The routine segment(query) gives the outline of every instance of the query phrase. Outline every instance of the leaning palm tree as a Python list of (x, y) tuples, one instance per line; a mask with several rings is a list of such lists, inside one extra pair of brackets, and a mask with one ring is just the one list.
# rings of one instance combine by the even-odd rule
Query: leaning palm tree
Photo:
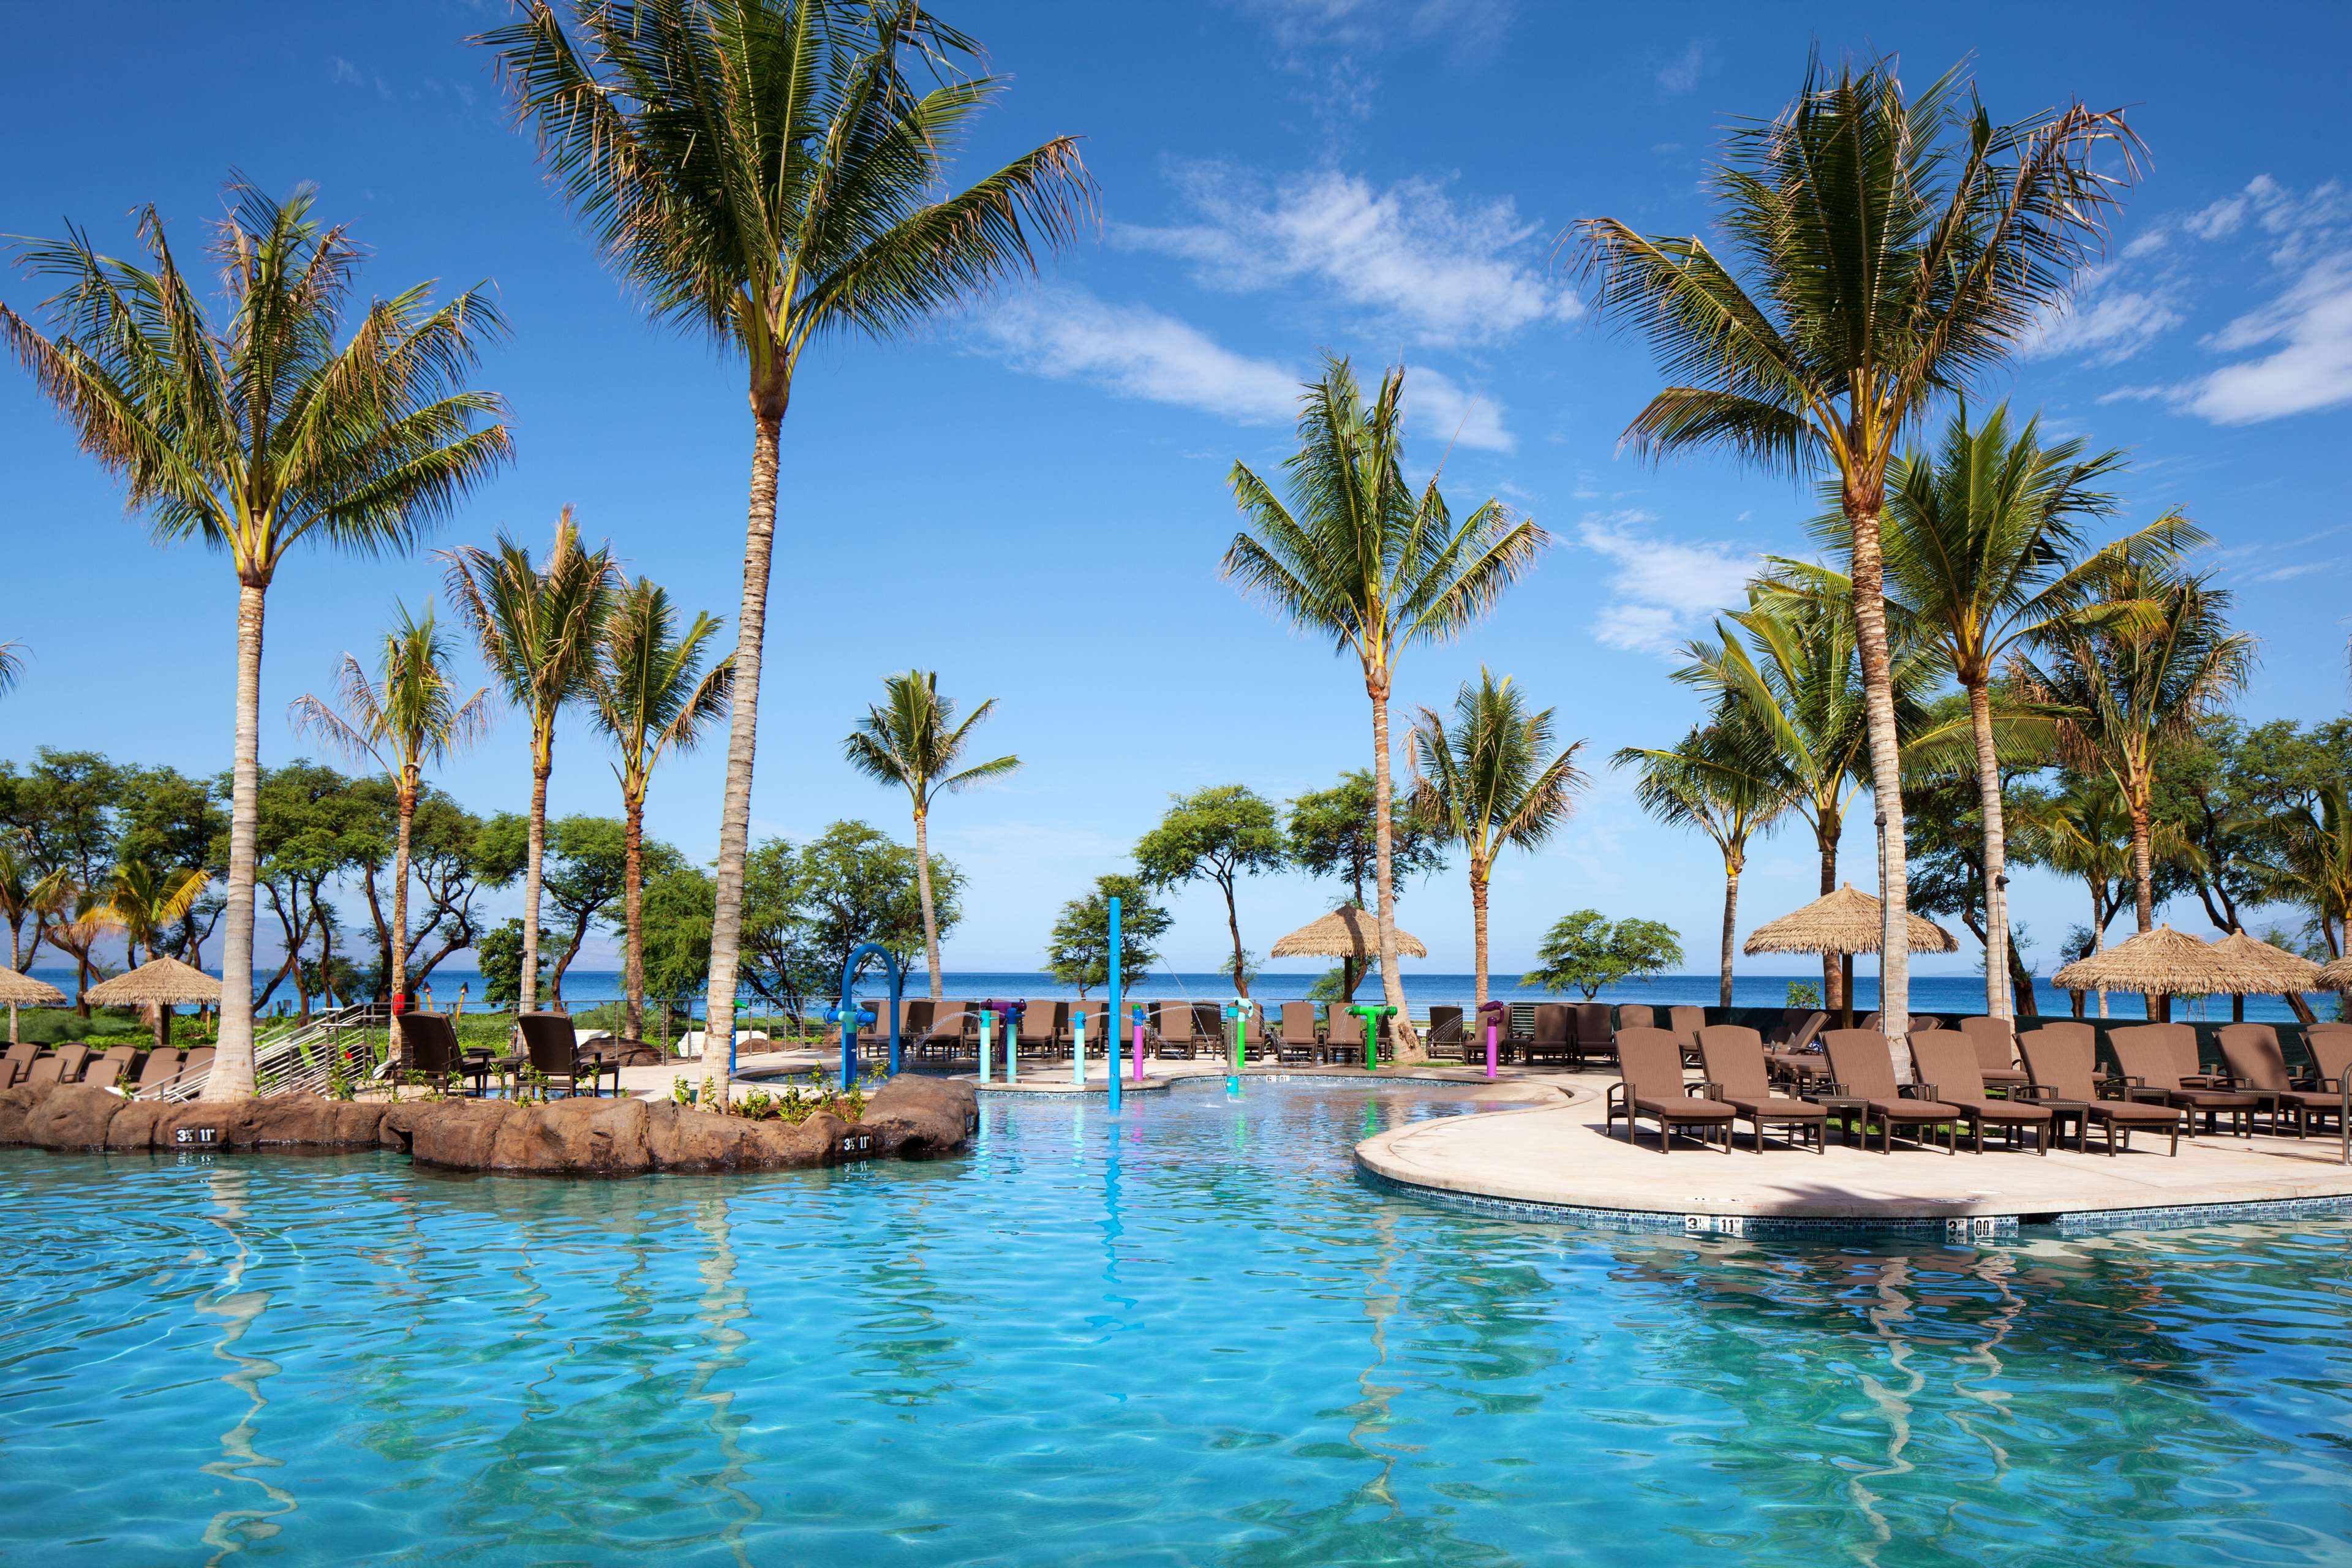
[(405, 551), (511, 451), (499, 397), (464, 386), (483, 345), (504, 331), (492, 301), (478, 289), (436, 307), (425, 284), (367, 304), (348, 338), (339, 343), (362, 251), (344, 231), (313, 223), (308, 186), (281, 205), (238, 183), (212, 248), (226, 278), (226, 312), (211, 319), (170, 253), (160, 216), (145, 208), (138, 227), (151, 267), (99, 256), (84, 234), (25, 246), (19, 254), (31, 271), (63, 280), (48, 305), (60, 332), (53, 341), (0, 305), (0, 327), (93, 457), (124, 480), (132, 509), (146, 510), (160, 539), (198, 538), (226, 552), (236, 575), (238, 670), (222, 963), (225, 984), (216, 1057), (204, 1093), (217, 1100), (252, 1092), (252, 972), (258, 784), (259, 683), (265, 595), (278, 568), (298, 544), (321, 542), (369, 555)]
[(618, 582), (609, 545), (592, 551), (584, 548), (568, 505), (561, 511), (552, 545), (543, 566), (534, 563), (527, 548), (502, 533), (493, 552), (469, 546), (441, 552), (447, 590), (477, 639), (481, 658), (509, 701), (525, 714), (530, 724), (532, 789), (528, 823), (519, 1011), (534, 1010), (548, 788), (556, 721), (563, 707), (588, 697), (601, 635)]
[(1060, 137), (1023, 154), (960, 193), (945, 194), (948, 158), (973, 119), (1003, 88), (999, 79), (964, 74), (979, 47), (910, 0), (679, 0), (654, 5), (573, 0), (572, 31), (545, 0), (530, 0), (519, 19), (478, 39), (497, 50), (520, 120), (535, 124), (543, 159), (617, 269), (640, 291), (656, 319), (698, 331), (747, 362), (754, 437), (727, 773), (719, 832), (709, 990), (713, 1031), (730, 1029), (736, 990), (762, 650), (777, 500), (780, 431), (804, 349), (821, 338), (899, 336), (1003, 279), (1034, 268), (1036, 251), (1064, 246), (1092, 211), (1092, 190), (1071, 137)]
[(853, 767), (881, 784), (898, 784), (907, 790), (912, 805), (916, 865), (930, 993), (935, 1004), (942, 997), (942, 984), (927, 832), (929, 812), (939, 795), (961, 791), (987, 779), (1008, 775), (1021, 766), (1018, 756), (1007, 755), (967, 767), (958, 767), (973, 729), (993, 710), (994, 698), (982, 701), (960, 724), (955, 721), (955, 703), (938, 695), (936, 672), (910, 670), (885, 678), (886, 703), (872, 708), (844, 742), (845, 755)]
[(645, 982), (643, 936), (643, 816), (651, 773), (666, 754), (690, 750), (729, 700), (734, 673), (731, 657), (705, 670), (702, 667), (722, 622), (700, 612), (681, 636), (667, 594), (643, 576), (620, 592), (605, 621), (602, 648), (588, 679), (595, 720), (620, 755), (614, 766), (625, 809), (624, 868), (625, 1038), (642, 1039)]
[(385, 772), (394, 786), (397, 821), (388, 972), (385, 978), (394, 1010), (392, 1047), (396, 1061), (403, 1058), (398, 1016), (405, 994), (408, 935), (407, 919), (413, 822), (421, 798), (424, 770), (470, 746), (488, 725), (487, 687), (461, 699), (449, 673), (451, 650), (428, 605), (421, 621), (396, 604), (397, 625), (384, 636), (377, 678), (373, 680), (356, 658), (346, 653), (336, 676), (341, 712), (316, 695), (305, 694), (289, 710), (294, 725), (354, 759), (367, 758)]
[(2014, 661), (2027, 694), (2056, 718), (2063, 752), (2079, 768), (2102, 771), (2116, 784), (2129, 820), (2137, 931), (2154, 928), (2153, 828), (2158, 758), (2166, 746), (2184, 740), (2231, 695), (2243, 688), (2254, 665), (2253, 639), (2229, 629), (2226, 617), (2231, 596), (2200, 575), (2177, 575), (2147, 563), (2116, 565), (2101, 591), (2110, 602), (2146, 601), (2147, 614), (2102, 626), (2071, 626), (2054, 631), (2032, 656)]
[[(0, 842), (0, 919), (5, 920), (10, 934), (10, 968), (22, 972), (30, 962), (43, 939), (43, 913), (54, 901), (66, 875), (62, 870), (41, 871), (24, 850), (14, 845)], [(9, 1045), (19, 1044), (17, 1004), (9, 1004)], [(33, 922), (33, 941), (28, 947), (24, 941), (24, 928), (28, 920)]]
[(1384, 1000), (1394, 1008), (1398, 1043), (1409, 1060), (1420, 1051), (1408, 1019), (1397, 953), (1394, 913), (1392, 792), (1388, 704), (1398, 658), (1415, 641), (1449, 639), (1482, 616), (1534, 563), (1549, 536), (1491, 497), (1457, 525), (1440, 492), (1438, 473), (1416, 494), (1403, 475), (1401, 409), (1404, 371), (1391, 368), (1368, 405), (1348, 360), (1329, 356), (1321, 379), (1306, 387), (1296, 428), (1300, 449), (1283, 462), (1290, 481), (1286, 504), (1259, 475), (1237, 461), (1228, 481), (1252, 531), (1237, 533), (1221, 564), (1222, 573), (1308, 631), (1331, 637), (1337, 652), (1356, 655), (1371, 707), (1378, 934)]
[(1719, 1002), (1725, 1008), (1732, 1005), (1735, 927), (1739, 883), (1749, 841), (1776, 826), (1793, 803), (1796, 795), (1773, 756), (1769, 740), (1749, 724), (1734, 721), (1696, 727), (1673, 749), (1622, 748), (1612, 756), (1614, 765), (1639, 769), (1636, 797), (1646, 812), (1666, 826), (1698, 828), (1715, 843), (1723, 859), (1726, 889), (1720, 942)]
[[(2139, 144), (2119, 111), (2093, 111), (2080, 105), (1997, 127), (1957, 71), (1907, 95), (1889, 60), (1829, 73), (1815, 59), (1798, 95), (1775, 120), (1735, 124), (1713, 183), (1738, 274), (1698, 237), (1649, 237), (1610, 217), (1580, 226), (1601, 315), (1646, 332), (1673, 384), (1656, 395), (1628, 427), (1627, 439), (1653, 458), (1698, 448), (1724, 449), (1768, 471), (1822, 474), (1836, 482), (1851, 542), (1851, 570), (1877, 815), (1884, 818), (1882, 1013), (1897, 1022), (1908, 1015), (1906, 875), (1897, 725), (1885, 622), (1879, 519), (1891, 460), (1936, 396), (1990, 372), (2068, 291), (2077, 268), (2095, 255)], [(2101, 153), (2121, 154), (2116, 174), (2092, 168)]]
[(1495, 858), (1504, 847), (1536, 848), (1567, 818), (1586, 777), (1573, 763), (1581, 740), (1553, 754), (1553, 709), (1531, 712), (1508, 676), (1497, 682), (1483, 666), (1479, 682), (1462, 684), (1455, 700), (1453, 727), (1434, 710), (1423, 708), (1410, 740), (1416, 784), (1412, 795), (1413, 815), (1426, 829), (1463, 845), (1467, 854), (1474, 926), (1475, 1001), (1482, 1005), (1488, 998), (1488, 881)]

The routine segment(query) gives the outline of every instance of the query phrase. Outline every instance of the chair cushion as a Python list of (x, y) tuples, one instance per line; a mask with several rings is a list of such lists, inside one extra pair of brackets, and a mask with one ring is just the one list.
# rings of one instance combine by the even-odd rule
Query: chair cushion
[(1872, 1099), (1865, 1102), (1873, 1113), (1898, 1121), (1917, 1121), (1959, 1120), (1965, 1115), (1963, 1107), (1941, 1101), (1898, 1098), (1890, 1100)]
[(1827, 1115), (1825, 1109), (1816, 1103), (1787, 1096), (1771, 1095), (1757, 1098), (1727, 1095), (1726, 1101), (1744, 1115), (1792, 1120), (1822, 1120)]
[(1956, 1100), (1952, 1102), (1963, 1108), (1973, 1118), (1998, 1124), (2029, 1124), (2049, 1121), (2053, 1114), (2050, 1109), (2030, 1101), (1985, 1099)]
[(2181, 1113), (2178, 1107), (2139, 1101), (2098, 1100), (2090, 1103), (2091, 1111), (2113, 1121), (2171, 1125), (2179, 1122)]
[(1732, 1105), (1717, 1100), (1687, 1097), (1667, 1098), (1638, 1097), (1633, 1103), (1638, 1110), (1645, 1113), (1664, 1116), (1669, 1120), (1721, 1121), (1731, 1120), (1737, 1113)]

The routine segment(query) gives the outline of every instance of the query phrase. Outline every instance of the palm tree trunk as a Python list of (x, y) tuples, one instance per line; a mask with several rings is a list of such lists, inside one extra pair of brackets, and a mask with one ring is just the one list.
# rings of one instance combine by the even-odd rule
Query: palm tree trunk
[[(2150, 809), (2145, 803), (2135, 798), (2129, 805), (2137, 924), (2138, 932), (2145, 933), (2154, 929), (2153, 910)], [(2146, 1016), (2154, 1021), (2169, 1012), (2154, 995), (2143, 995)]]
[(394, 1072), (404, 1070), (406, 1063), (401, 1012), (404, 1004), (407, 954), (406, 918), (413, 820), (418, 802), (415, 784), (404, 782), (399, 799), (398, 830), (395, 851), (390, 957), (388, 966), (391, 1002), (390, 1052)]
[(240, 584), (238, 612), (238, 660), (228, 861), (226, 883), (221, 1015), (215, 1057), (202, 1096), (207, 1100), (247, 1098), (254, 1089), (252, 961), (254, 931), (258, 783), (257, 745), (259, 689), (266, 584), (246, 581)]
[(643, 802), (641, 795), (632, 792), (625, 795), (625, 991), (624, 1037), (633, 1041), (643, 1038), (644, 977), (642, 917), (642, 831)]
[(919, 892), (923, 922), (927, 969), (931, 998), (935, 1005), (941, 1000), (943, 983), (941, 976), (936, 917), (928, 851), (927, 814), (919, 810), (913, 816)]
[(1896, 1047), (1895, 1038), (1907, 1029), (1908, 984), (1907, 876), (1898, 736), (1893, 698), (1883, 587), (1884, 568), (1877, 510), (1848, 505), (1853, 542), (1852, 577), (1878, 832), (1881, 847), (1883, 921), (1880, 962), (1880, 1008), (1899, 1081), (1909, 1082), (1908, 1052)]
[(539, 960), (539, 923), (542, 889), (548, 782), (551, 772), (551, 715), (550, 733), (535, 740), (532, 792), (529, 818), (518, 1011), (537, 1011), (537, 971)]
[(1975, 748), (1982, 823), (1986, 916), (1986, 978), (1987, 1016), (2011, 1016), (2008, 1002), (2008, 922), (2004, 883), (2005, 843), (2001, 787), (1987, 686), (1979, 680), (1969, 685), (1968, 692)]
[[(1842, 815), (1833, 808), (1824, 808), (1816, 825), (1817, 842), (1821, 861), (1821, 894), (1825, 897), (1836, 890), (1838, 841), (1842, 829)], [(1824, 1010), (1834, 1015), (1843, 1005), (1843, 997), (1841, 955), (1824, 951), (1821, 955), (1823, 978), (1822, 994)]]
[[(1396, 1060), (1417, 1062), (1422, 1059), (1418, 1040), (1412, 1034), (1398, 965), (1392, 869), (1392, 805), (1386, 672), (1376, 679), (1368, 677), (1367, 685), (1372, 706), (1375, 754), (1375, 868), (1379, 944), (1384, 1003), (1395, 1009), (1391, 1025)], [(1376, 1058), (1377, 1036), (1367, 1038), (1368, 1062)]]
[(1474, 963), (1475, 970), (1474, 1000), (1475, 1006), (1482, 1006), (1488, 1000), (1488, 876), (1486, 868), (1474, 860), (1470, 871), (1470, 887), (1474, 925)]
[(1721, 931), (1719, 960), (1719, 1005), (1727, 1011), (1733, 1005), (1736, 914), (1739, 882), (1745, 857), (1727, 853), (1725, 858), (1726, 889)]
[(738, 981), (750, 805), (752, 784), (761, 658), (775, 522), (779, 437), (784, 398), (775, 395), (763, 405), (755, 396), (755, 435), (728, 752), (716, 876), (710, 972), (706, 994), (705, 1060), (714, 1049), (731, 1049), (734, 1001)]

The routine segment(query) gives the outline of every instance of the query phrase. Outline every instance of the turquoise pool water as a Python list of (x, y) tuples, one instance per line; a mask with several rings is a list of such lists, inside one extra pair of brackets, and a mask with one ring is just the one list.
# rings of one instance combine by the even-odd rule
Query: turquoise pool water
[(1098, 1105), (992, 1102), (973, 1158), (815, 1174), (571, 1183), (433, 1175), (395, 1158), (0, 1157), (0, 1559), (100, 1564), (247, 1560), (295, 1563), (1038, 1564), (2345, 1563), (2352, 1530), (2352, 1226), (2337, 1222), (1987, 1247), (1662, 1240), (1509, 1224), (1433, 1209), (1360, 1186), (1346, 1162), (1351, 1141), (1405, 1118), (1465, 1109), (1459, 1090), (1255, 1083), (1235, 1102), (1213, 1081), (1137, 1103), (1115, 1124)]

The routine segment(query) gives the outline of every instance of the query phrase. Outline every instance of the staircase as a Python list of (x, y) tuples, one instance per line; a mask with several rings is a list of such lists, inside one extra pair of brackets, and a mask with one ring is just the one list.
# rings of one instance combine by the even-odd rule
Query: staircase
[[(257, 1039), (255, 1046), (256, 1096), (268, 1097), (301, 1091), (326, 1092), (338, 1058), (344, 1058), (346, 1076), (355, 1079), (379, 1071), (363, 1030), (382, 1021), (383, 1009), (373, 1003), (359, 1003), (312, 1016), (307, 1023), (293, 1023)], [(210, 1076), (210, 1063), (139, 1089), (134, 1099), (183, 1102), (199, 1098)]]

